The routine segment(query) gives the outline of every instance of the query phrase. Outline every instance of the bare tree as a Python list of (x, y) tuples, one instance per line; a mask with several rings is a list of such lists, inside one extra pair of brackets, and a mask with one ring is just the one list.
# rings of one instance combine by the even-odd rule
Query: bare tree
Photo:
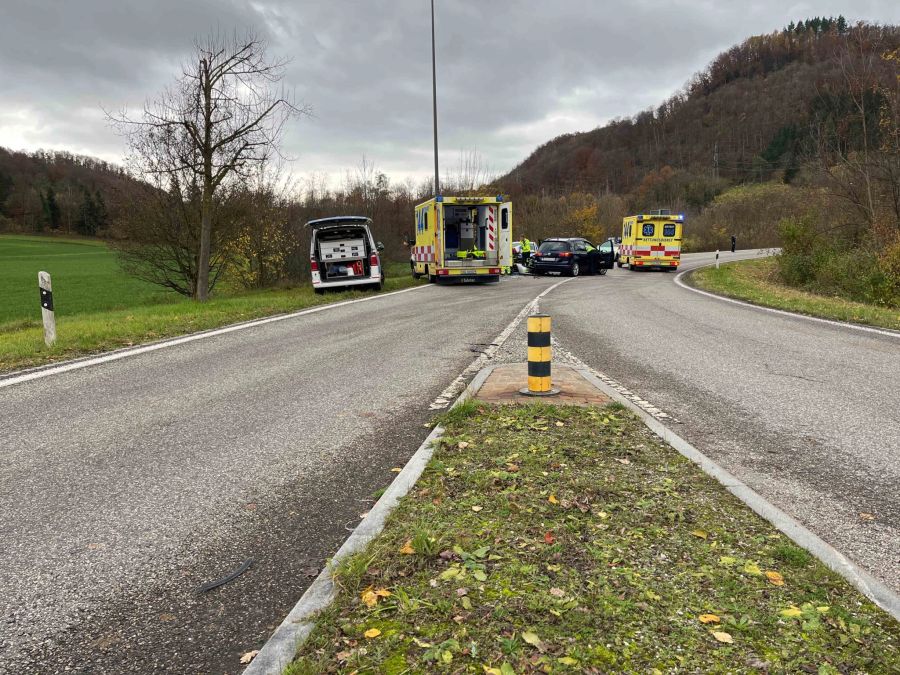
[(199, 202), (199, 227), (196, 256), (196, 281), (192, 297), (205, 302), (210, 289), (213, 232), (216, 228), (216, 201), (222, 191), (248, 180), (253, 168), (279, 152), (279, 143), (285, 123), (292, 118), (309, 113), (309, 108), (298, 104), (280, 85), (287, 61), (267, 59), (265, 42), (252, 33), (227, 36), (216, 32), (196, 43), (192, 59), (183, 66), (182, 73), (175, 84), (145, 106), (140, 119), (132, 119), (126, 113), (109, 117), (129, 140), (131, 165), (143, 178), (148, 178), (167, 193), (178, 192), (186, 199), (197, 195)]

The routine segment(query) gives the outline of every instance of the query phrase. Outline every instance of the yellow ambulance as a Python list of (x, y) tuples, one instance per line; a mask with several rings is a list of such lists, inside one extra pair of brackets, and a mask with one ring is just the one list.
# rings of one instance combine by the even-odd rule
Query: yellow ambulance
[(489, 197), (457, 197), (437, 196), (415, 207), (416, 234), (410, 260), (412, 274), (416, 278), (426, 275), (431, 282), (460, 282), (499, 281), (500, 274), (512, 266), (512, 203), (504, 200), (503, 196)]
[(662, 210), (644, 214), (628, 216), (623, 219), (622, 241), (619, 247), (617, 266), (628, 265), (630, 270), (643, 269), (676, 270), (680, 262), (684, 215)]

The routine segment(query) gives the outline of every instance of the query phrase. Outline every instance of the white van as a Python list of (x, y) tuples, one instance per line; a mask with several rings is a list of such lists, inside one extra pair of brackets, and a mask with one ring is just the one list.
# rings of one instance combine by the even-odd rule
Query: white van
[(309, 221), (306, 225), (310, 228), (310, 261), (313, 287), (316, 293), (322, 293), (329, 288), (357, 287), (382, 289), (385, 277), (379, 254), (384, 248), (383, 244), (374, 240), (371, 230), (372, 220), (361, 216), (338, 216)]

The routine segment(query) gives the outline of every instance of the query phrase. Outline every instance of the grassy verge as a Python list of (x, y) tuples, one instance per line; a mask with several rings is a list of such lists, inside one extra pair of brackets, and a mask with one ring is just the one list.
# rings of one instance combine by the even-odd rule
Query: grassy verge
[(467, 403), (446, 416), (446, 436), (413, 492), (402, 501), (369, 549), (348, 559), (335, 573), (340, 592), (286, 672), (292, 675), (333, 672), (400, 673), (662, 672), (885, 673), (900, 669), (900, 626), (657, 438), (619, 405), (590, 409), (542, 406), (486, 408)]
[[(164, 302), (70, 315), (57, 311), (58, 342), (51, 348), (44, 346), (41, 318), (15, 320), (0, 324), (0, 372), (14, 370), (180, 335), (262, 317), (374, 294), (370, 291), (330, 292), (320, 296), (314, 293), (310, 285), (291, 288), (280, 288), (221, 296), (202, 304), (175, 296)], [(389, 264), (384, 291), (399, 290), (423, 283), (410, 278), (408, 264)], [(32, 297), (34, 307), (38, 307), (35, 280)]]
[(702, 268), (692, 273), (688, 278), (691, 283), (701, 289), (765, 306), (830, 319), (858, 323), (900, 330), (900, 310), (860, 303), (837, 297), (823, 296), (789, 287), (778, 281), (775, 271), (776, 260), (771, 259), (732, 262), (721, 266), (718, 270), (713, 267)]

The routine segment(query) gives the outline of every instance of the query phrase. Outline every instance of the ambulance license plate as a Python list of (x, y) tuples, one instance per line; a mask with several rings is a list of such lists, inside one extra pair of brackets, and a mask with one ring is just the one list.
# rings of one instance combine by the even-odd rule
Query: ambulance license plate
[(476, 278), (472, 276), (462, 276), (461, 279), (462, 283), (474, 283), (476, 280)]
[(548, 262), (556, 262), (558, 258), (554, 257), (545, 257), (541, 259), (543, 260), (541, 261)]

